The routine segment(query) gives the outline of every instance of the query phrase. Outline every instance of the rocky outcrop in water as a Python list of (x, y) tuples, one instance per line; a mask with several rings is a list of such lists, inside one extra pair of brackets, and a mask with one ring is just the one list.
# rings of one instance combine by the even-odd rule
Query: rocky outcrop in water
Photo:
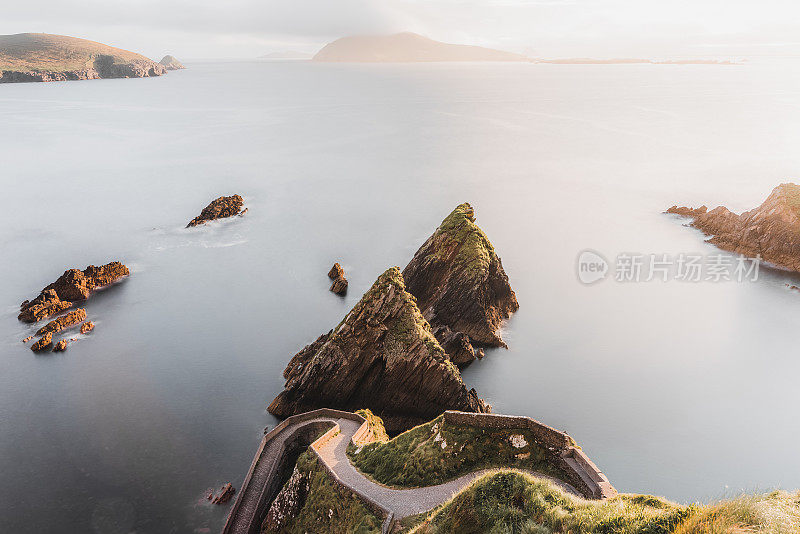
[(693, 217), (698, 216), (707, 212), (707, 206), (704, 205), (699, 208), (692, 208), (681, 206), (674, 205), (666, 210), (666, 213), (675, 214), (683, 216), (689, 216)]
[(83, 334), (88, 333), (88, 332), (93, 330), (95, 325), (94, 324), (94, 323), (90, 321), (85, 321), (80, 327), (80, 333)]
[(457, 365), (462, 366), (470, 363), (478, 357), (483, 358), (483, 351), (478, 352), (472, 345), (468, 336), (461, 332), (454, 332), (447, 326), (441, 325), (433, 329), (433, 333), (437, 340), (445, 351), (452, 362)]
[(57, 342), (53, 348), (53, 352), (63, 352), (66, 350), (68, 341), (67, 339), (63, 339), (58, 342)]
[(86, 319), (86, 310), (82, 308), (78, 308), (49, 322), (37, 331), (35, 335), (41, 336), (49, 332), (56, 333), (69, 327), (80, 323)]
[(352, 411), (366, 407), (382, 418), (390, 432), (398, 432), (437, 416), (447, 409), (475, 412), (489, 411), (486, 404), (464, 385), (460, 374), (437, 341), (416, 305), (414, 297), (407, 291), (400, 270), (395, 267), (383, 273), (357, 304), (334, 330), (321, 336), (294, 356), (284, 370), (285, 388), (268, 407), (269, 412), (279, 417), (285, 417), (322, 407), (337, 408)]
[(209, 493), (208, 498), (214, 504), (223, 504), (229, 501), (235, 493), (235, 489), (231, 483), (227, 483), (221, 487), (220, 492), (216, 495), (213, 494), (213, 492)]
[(164, 66), (168, 70), (179, 70), (187, 68), (172, 55), (166, 55), (161, 59), (159, 63)]
[(216, 219), (231, 217), (238, 215), (243, 215), (246, 210), (242, 211), (243, 203), (243, 199), (240, 195), (236, 194), (231, 196), (222, 196), (214, 200), (202, 210), (200, 215), (191, 220), (187, 225), (187, 228), (196, 226)]
[(58, 313), (72, 306), (72, 302), (66, 301), (62, 301), (55, 290), (51, 289), (45, 289), (36, 298), (31, 301), (26, 300), (21, 305), (21, 309), (18, 318), (20, 321), (33, 323)]
[(710, 211), (694, 210), (682, 207), (686, 215), (694, 219), (691, 225), (711, 236), (709, 242), (724, 250), (752, 257), (760, 255), (763, 260), (795, 271), (800, 271), (800, 186), (792, 183), (785, 183), (774, 188), (770, 195), (759, 207), (738, 215), (721, 206)]
[(52, 345), (52, 339), (53, 335), (50, 331), (43, 336), (43, 337), (38, 340), (30, 347), (33, 352), (41, 352), (49, 349)]
[(466, 334), (472, 343), (490, 346), (506, 346), (499, 334), (499, 329), (503, 321), (519, 308), (516, 296), (493, 246), (484, 233), (475, 223), (474, 210), (467, 202), (458, 206), (441, 224), (431, 237), (423, 244), (403, 271), (403, 276), (408, 291), (416, 297), (418, 305), (427, 321), (434, 327), (447, 326), (451, 331)]
[(311, 488), (311, 483), (308, 476), (304, 473), (301, 473), (296, 466), (291, 476), (275, 498), (270, 507), (262, 526), (262, 532), (279, 532), (282, 527), (291, 519), (295, 518), (303, 507), (307, 496)]
[(340, 295), (346, 294), (348, 286), (348, 282), (343, 269), (338, 262), (333, 265), (328, 274), (328, 277), (333, 280), (330, 291)]
[(21, 309), (18, 319), (24, 322), (35, 322), (71, 307), (72, 301), (83, 300), (87, 299), (95, 290), (118, 281), (130, 274), (129, 269), (120, 262), (115, 261), (99, 267), (91, 265), (82, 271), (75, 269), (66, 270), (55, 282), (45, 287), (40, 294), (32, 301), (24, 301), (21, 305)]

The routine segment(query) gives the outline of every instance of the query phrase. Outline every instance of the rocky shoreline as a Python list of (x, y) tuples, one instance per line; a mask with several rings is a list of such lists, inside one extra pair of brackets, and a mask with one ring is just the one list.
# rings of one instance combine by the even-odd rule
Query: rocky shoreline
[(139, 78), (160, 76), (166, 74), (167, 68), (159, 63), (151, 62), (138, 62), (121, 64), (111, 63), (104, 65), (95, 63), (94, 68), (61, 71), (49, 70), (32, 70), (28, 71), (6, 70), (0, 70), (0, 83), (50, 82), (59, 81), (69, 81), (122, 78)]
[(665, 212), (689, 217), (693, 219), (691, 226), (697, 228), (710, 237), (708, 242), (724, 250), (750, 257), (759, 257), (765, 261), (781, 267), (795, 271), (800, 271), (800, 186), (792, 183), (784, 183), (774, 188), (766, 200), (758, 208), (737, 215), (722, 205), (710, 211), (704, 206), (696, 209), (674, 205)]

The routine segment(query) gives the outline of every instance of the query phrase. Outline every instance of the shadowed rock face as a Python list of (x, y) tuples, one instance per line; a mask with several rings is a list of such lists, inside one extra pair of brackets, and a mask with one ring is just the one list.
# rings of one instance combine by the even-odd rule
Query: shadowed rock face
[(442, 223), (430, 238), (423, 244), (403, 271), (403, 276), (408, 291), (416, 297), (418, 305), (426, 319), (433, 326), (446, 326), (453, 331), (466, 334), (473, 343), (491, 346), (506, 346), (498, 332), (503, 321), (520, 307), (501, 262), (488, 238), (475, 223), (474, 211), (467, 202), (458, 206)]
[(52, 347), (52, 332), (47, 332), (43, 337), (38, 340), (30, 347), (33, 352), (41, 352), (47, 350)]
[(213, 201), (201, 211), (201, 214), (193, 219), (187, 224), (187, 228), (203, 224), (208, 221), (235, 216), (242, 214), (243, 199), (240, 195), (236, 194), (231, 196), (221, 196)]
[[(692, 225), (711, 237), (709, 242), (724, 250), (752, 257), (760, 255), (763, 260), (796, 271), (800, 271), (800, 186), (792, 183), (778, 185), (759, 207), (738, 215), (721, 206), (707, 212), (702, 209), (680, 208), (686, 211), (681, 214), (693, 217)], [(673, 206), (668, 212), (678, 213)]]
[(466, 388), (457, 369), (448, 359), (416, 305), (413, 296), (407, 292), (399, 269), (395, 267), (382, 274), (360, 301), (334, 330), (320, 337), (293, 357), (284, 371), (286, 380), (285, 390), (276, 397), (268, 407), (269, 412), (279, 417), (285, 417), (322, 407), (328, 407), (354, 411), (361, 408), (368, 408), (383, 419), (389, 432), (398, 432), (430, 419), (449, 409), (474, 412), (489, 411), (474, 391)]
[(55, 290), (49, 289), (45, 289), (32, 301), (24, 301), (21, 305), (20, 313), (18, 319), (24, 322), (35, 322), (60, 312), (72, 306), (72, 302), (61, 300)]

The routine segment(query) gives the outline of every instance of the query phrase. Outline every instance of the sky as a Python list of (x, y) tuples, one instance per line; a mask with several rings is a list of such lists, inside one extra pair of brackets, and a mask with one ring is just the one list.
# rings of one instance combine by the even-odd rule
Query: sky
[(167, 52), (184, 59), (221, 58), (251, 58), (271, 52), (291, 50), (314, 52), (335, 38), (357, 34), (386, 34), (409, 30), (440, 41), (487, 46), (540, 57), (710, 57), (739, 58), (753, 56), (800, 55), (800, 2), (786, 0), (343, 0), (30, 0), (4, 2), (0, 23), (0, 34), (42, 32), (82, 37), (142, 53), (157, 60)]

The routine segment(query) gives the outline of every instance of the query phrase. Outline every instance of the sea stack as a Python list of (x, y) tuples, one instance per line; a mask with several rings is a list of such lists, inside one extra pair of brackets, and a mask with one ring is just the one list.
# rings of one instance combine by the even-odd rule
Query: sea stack
[(213, 220), (231, 217), (238, 215), (243, 215), (247, 210), (242, 210), (243, 204), (243, 198), (237, 194), (230, 196), (221, 196), (214, 200), (202, 210), (200, 215), (191, 220), (187, 225), (186, 228), (197, 226)]
[(160, 61), (159, 63), (164, 66), (168, 70), (179, 70), (187, 68), (172, 55), (165, 55)]
[(384, 272), (338, 326), (303, 349), (291, 359), (284, 372), (286, 380), (285, 390), (278, 395), (268, 407), (269, 412), (279, 417), (285, 417), (322, 407), (328, 407), (354, 411), (366, 407), (383, 419), (389, 432), (399, 432), (437, 416), (447, 409), (484, 413), (488, 408), (473, 390), (467, 389), (456, 366), (450, 361), (432, 333), (429, 325), (417, 308), (414, 297), (407, 291), (399, 269), (395, 267)]
[(345, 295), (348, 287), (348, 283), (343, 269), (338, 262), (333, 265), (328, 274), (328, 277), (333, 281), (329, 291), (339, 295)]
[(800, 186), (792, 183), (784, 183), (774, 188), (770, 195), (759, 207), (738, 215), (721, 206), (709, 211), (703, 207), (696, 209), (674, 206), (666, 212), (687, 216), (693, 218), (692, 226), (699, 229), (711, 237), (708, 241), (721, 249), (750, 257), (760, 256), (764, 261), (795, 271), (800, 271)]
[[(441, 224), (429, 239), (423, 244), (403, 271), (406, 288), (414, 296), (425, 319), (434, 327), (440, 342), (450, 346), (464, 347), (463, 339), (456, 339), (455, 333), (465, 334), (471, 343), (486, 346), (506, 346), (498, 332), (502, 322), (518, 309), (519, 305), (500, 260), (487, 236), (475, 223), (475, 213), (469, 203), (463, 203), (457, 207)], [(462, 361), (468, 358), (462, 354), (457, 360)]]

